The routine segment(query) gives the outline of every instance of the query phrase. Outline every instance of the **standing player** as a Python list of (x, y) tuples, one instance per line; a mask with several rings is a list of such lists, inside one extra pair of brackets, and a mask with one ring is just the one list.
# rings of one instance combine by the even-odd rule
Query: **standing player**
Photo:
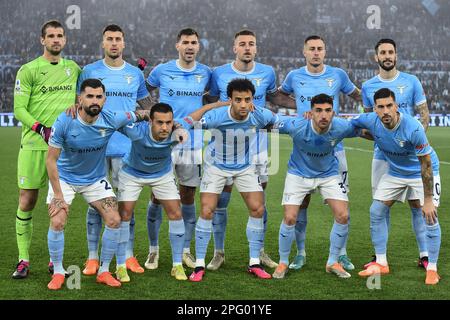
[(53, 127), (48, 149), (48, 154), (46, 162), (50, 183), (47, 201), (49, 206), (50, 226), (48, 233), (48, 245), (50, 256), (54, 264), (54, 273), (48, 287), (51, 291), (60, 289), (64, 283), (65, 276), (63, 266), (64, 240), (64, 227), (66, 223), (69, 211), (69, 207), (76, 193), (80, 193), (90, 205), (98, 211), (105, 221), (105, 229), (102, 240), (101, 265), (98, 271), (97, 282), (118, 288), (122, 283), (113, 278), (109, 270), (109, 265), (114, 255), (117, 255), (119, 244), (129, 240), (122, 233), (121, 219), (118, 211), (117, 202), (114, 193), (106, 176), (105, 163), (105, 157), (108, 141), (116, 130), (135, 121), (141, 121), (148, 117), (148, 111), (139, 113), (102, 111), (105, 100), (105, 88), (99, 79), (86, 79), (81, 83), (79, 101), (81, 107), (75, 120), (63, 112), (57, 119)]
[[(235, 34), (234, 41), (233, 50), (236, 56), (233, 62), (215, 68), (212, 74), (211, 85), (208, 100), (215, 101), (218, 99), (225, 102), (228, 98), (227, 91), (227, 87), (230, 81), (237, 78), (249, 79), (254, 85), (256, 92), (253, 100), (256, 107), (265, 108), (266, 100), (279, 105), (295, 108), (295, 101), (291, 98), (285, 95), (277, 94), (275, 73), (273, 67), (254, 61), (257, 53), (256, 37), (255, 33), (249, 30), (241, 30)], [(232, 182), (228, 181), (223, 191), (220, 196), (213, 220), (214, 245), (215, 247), (213, 258), (207, 267), (210, 270), (217, 270), (223, 264), (225, 259), (224, 248), (225, 236), (227, 221), (227, 207), (230, 200), (232, 188)], [(268, 180), (267, 164), (268, 160), (267, 149), (267, 136), (259, 133), (253, 147), (258, 149), (256, 156), (256, 166), (264, 191), (266, 188)], [(260, 254), (261, 263), (271, 268), (275, 268), (277, 265), (265, 252), (263, 247)], [(267, 218), (267, 209), (265, 206), (264, 217), (264, 233), (266, 232)]]
[[(324, 60), (326, 52), (325, 41), (319, 36), (313, 35), (306, 38), (304, 42), (303, 54), (306, 60), (306, 66), (300, 68), (289, 72), (281, 86), (279, 92), (286, 95), (291, 94), (295, 95), (298, 116), (302, 117), (304, 113), (310, 111), (311, 107), (310, 102), (313, 96), (323, 93), (327, 94), (333, 98), (333, 108), (336, 114), (339, 115), (339, 98), (341, 92), (351, 97), (356, 100), (360, 100), (360, 90), (353, 84), (344, 70), (324, 64)], [(294, 261), (290, 266), (291, 269), (299, 269), (306, 263), (305, 240), (306, 236), (307, 214), (307, 209), (310, 199), (310, 195), (307, 195), (301, 205), (296, 226), (296, 239), (298, 252)], [(339, 173), (342, 178), (342, 184), (349, 193), (347, 164), (344, 147), (341, 142), (336, 148), (335, 154), (339, 161)], [(344, 244), (339, 257), (339, 261), (346, 270), (353, 270), (354, 267), (347, 255), (346, 248)]]
[(260, 265), (260, 251), (263, 245), (264, 237), (263, 215), (264, 211), (264, 197), (263, 190), (253, 163), (251, 163), (251, 142), (254, 137), (256, 129), (260, 129), (271, 123), (274, 118), (272, 112), (266, 109), (260, 109), (260, 117), (256, 117), (251, 111), (255, 89), (252, 83), (246, 79), (234, 79), (227, 86), (228, 96), (231, 100), (231, 105), (209, 112), (201, 119), (202, 127), (206, 129), (212, 129), (212, 136), (206, 151), (211, 160), (204, 169), (201, 185), (201, 213), (196, 225), (196, 268), (190, 277), (191, 281), (197, 282), (202, 280), (205, 272), (205, 257), (212, 230), (212, 220), (218, 201), (227, 180), (231, 178), (236, 184), (239, 191), (247, 206), (249, 213), (249, 218), (247, 226), (247, 237), (249, 242), (250, 256), (248, 271), (259, 278), (268, 279), (272, 277)]
[(16, 217), (16, 232), (19, 255), (19, 262), (12, 276), (15, 279), (27, 278), (29, 271), (29, 250), (33, 232), (32, 214), (38, 198), (39, 189), (45, 188), (47, 180), (47, 171), (45, 165), (45, 160), (47, 153), (47, 144), (50, 134), (51, 127), (59, 114), (64, 110), (73, 105), (76, 99), (76, 84), (80, 69), (76, 63), (61, 57), (61, 53), (66, 43), (65, 30), (60, 22), (53, 20), (45, 23), (41, 29), (41, 43), (44, 49), (43, 55), (21, 67), (17, 74), (14, 93), (14, 116), (23, 123), (21, 145), (18, 157), (18, 170), (19, 204)]
[[(211, 74), (209, 67), (200, 63), (195, 60), (200, 48), (198, 32), (190, 28), (179, 30), (175, 47), (178, 52), (178, 59), (159, 65), (152, 70), (147, 80), (151, 92), (159, 88), (159, 102), (168, 103), (173, 109), (175, 118), (182, 118), (203, 106), (203, 95), (208, 88)], [(195, 258), (190, 252), (190, 245), (196, 221), (196, 210), (194, 198), (196, 189), (200, 184), (203, 140), (201, 134), (194, 135), (194, 131), (190, 131), (192, 144), (181, 145), (174, 150), (172, 155), (178, 180), (181, 199), (181, 208), (186, 230), (183, 252), (183, 262), (190, 268), (195, 268)], [(161, 206), (157, 200), (153, 200), (149, 203), (147, 216), (150, 245), (148, 258), (145, 264), (146, 269), (158, 269), (159, 250), (158, 239), (162, 216)]]
[(425, 239), (429, 258), (425, 283), (432, 285), (439, 283), (439, 276), (437, 272), (437, 263), (441, 239), (441, 231), (437, 216), (436, 208), (439, 194), (435, 194), (436, 204), (433, 198), (433, 174), (431, 156), (432, 150), (427, 140), (423, 126), (413, 117), (405, 113), (399, 112), (394, 92), (387, 88), (382, 88), (375, 92), (373, 99), (375, 112), (363, 114), (351, 120), (353, 125), (370, 131), (378, 147), (383, 153), (388, 163), (388, 172), (381, 177), (373, 196), (373, 202), (370, 208), (370, 222), (371, 238), (376, 252), (376, 262), (372, 263), (364, 270), (358, 274), (365, 277), (375, 274), (388, 274), (389, 270), (387, 255), (388, 226), (385, 219), (390, 213), (390, 209), (395, 202), (408, 200), (410, 207), (418, 212), (424, 220), (425, 228)]
[[(396, 101), (400, 112), (414, 116), (416, 108), (420, 115), (420, 120), (426, 132), (429, 122), (429, 112), (424, 91), (420, 82), (416, 76), (407, 73), (401, 72), (396, 69), (397, 58), (396, 45), (395, 41), (391, 39), (380, 39), (375, 46), (375, 59), (379, 65), (379, 74), (368, 80), (362, 84), (362, 93), (363, 105), (366, 112), (372, 112), (375, 104), (373, 98), (375, 92), (382, 88), (387, 88), (394, 92), (396, 97)], [(422, 217), (421, 211), (416, 208), (411, 207), (413, 229), (415, 233), (419, 251), (418, 265), (426, 269), (428, 262), (428, 254), (426, 245), (425, 232), (426, 229)], [(372, 163), (372, 194), (374, 194), (381, 177), (388, 172), (389, 166), (388, 162), (383, 154), (375, 144), (374, 153), (374, 157)], [(434, 168), (439, 165), (436, 154), (433, 149), (431, 156)], [(386, 221), (389, 226), (389, 216), (386, 216)], [(372, 263), (376, 260), (374, 255)], [(366, 267), (371, 264), (369, 262)]]
[(292, 136), (294, 147), (289, 161), (283, 196), (284, 218), (279, 229), (279, 247), (280, 261), (277, 268), (273, 274), (274, 278), (283, 279), (288, 271), (289, 257), (292, 243), (295, 237), (295, 227), (300, 206), (306, 196), (318, 189), (323, 198), (331, 209), (335, 220), (330, 235), (330, 250), (328, 260), (326, 264), (326, 272), (334, 274), (341, 278), (347, 278), (351, 276), (338, 261), (341, 249), (345, 244), (349, 232), (348, 219), (348, 198), (346, 190), (342, 185), (339, 173), (339, 163), (335, 156), (334, 150), (344, 138), (355, 137), (359, 132), (346, 119), (334, 118), (333, 103), (333, 98), (325, 94), (318, 94), (311, 99), (311, 120), (301, 118), (283, 117), (274, 125), (282, 133), (286, 133)]
[[(123, 51), (125, 47), (124, 32), (120, 26), (113, 24), (104, 27), (102, 45), (104, 52), (104, 59), (95, 62), (84, 67), (79, 80), (79, 85), (85, 79), (91, 78), (100, 79), (105, 86), (107, 99), (104, 108), (112, 112), (132, 111), (136, 110), (136, 101), (142, 109), (149, 110), (152, 104), (149, 94), (146, 88), (144, 76), (141, 70), (123, 60)], [(102, 226), (101, 215), (92, 207), (88, 207), (86, 223), (89, 255), (83, 274), (88, 275), (95, 275), (99, 267), (98, 248)], [(106, 163), (107, 173), (111, 172), (111, 181), (114, 188), (118, 187), (118, 173), (122, 165), (122, 157), (130, 150), (131, 144), (130, 140), (120, 132), (115, 132), (109, 141), (106, 153)], [(134, 218), (130, 223), (130, 236), (126, 252), (126, 267), (137, 274), (145, 271), (139, 264), (133, 253), (134, 239)]]
[[(182, 257), (184, 242), (185, 227), (180, 206), (180, 197), (173, 172), (171, 155), (172, 149), (180, 139), (176, 129), (173, 133), (174, 123), (172, 108), (168, 104), (158, 103), (151, 108), (150, 115), (150, 123), (143, 123), (122, 128), (122, 132), (132, 140), (131, 152), (124, 159), (124, 165), (119, 174), (119, 184), (118, 193), (119, 209), (122, 219), (123, 227), (127, 230), (137, 201), (144, 186), (150, 186), (155, 197), (162, 205), (167, 214), (169, 221), (169, 237), (171, 245), (173, 266), (170, 274), (178, 280), (187, 280), (182, 264)], [(204, 113), (216, 106), (224, 105), (224, 103), (204, 106), (183, 119), (174, 119), (178, 123), (182, 125), (189, 130), (193, 121), (198, 121)], [(117, 275), (121, 282), (130, 282), (129, 278), (124, 265), (117, 269), (123, 271)], [(125, 265), (125, 257), (118, 256), (117, 260)], [(185, 137), (188, 138), (188, 132)], [(123, 249), (120, 253), (125, 252)]]

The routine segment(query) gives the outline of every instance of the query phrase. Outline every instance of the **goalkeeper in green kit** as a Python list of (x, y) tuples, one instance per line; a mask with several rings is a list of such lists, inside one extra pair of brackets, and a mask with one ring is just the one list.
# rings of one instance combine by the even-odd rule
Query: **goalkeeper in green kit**
[[(27, 277), (29, 272), (29, 251), (33, 229), (32, 214), (38, 198), (39, 189), (44, 188), (47, 183), (46, 159), (48, 147), (47, 143), (51, 132), (51, 127), (59, 114), (75, 103), (76, 99), (76, 85), (78, 76), (81, 72), (79, 66), (71, 60), (63, 59), (60, 54), (66, 43), (65, 30), (60, 22), (53, 20), (45, 23), (42, 27), (40, 41), (44, 48), (43, 55), (32, 61), (23, 65), (19, 70), (17, 74), (14, 91), (14, 114), (17, 120), (22, 121), (22, 133), (17, 170), (19, 193), (19, 204), (16, 217), (16, 232), (19, 255), (19, 262), (12, 276), (15, 279), (22, 279)], [(52, 267), (51, 261), (49, 267)]]

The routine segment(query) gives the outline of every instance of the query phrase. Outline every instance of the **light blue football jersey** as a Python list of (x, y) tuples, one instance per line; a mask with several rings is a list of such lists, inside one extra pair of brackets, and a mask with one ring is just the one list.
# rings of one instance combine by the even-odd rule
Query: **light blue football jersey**
[(265, 108), (257, 108), (258, 112), (252, 112), (243, 120), (237, 120), (232, 117), (230, 111), (230, 105), (208, 111), (200, 121), (203, 129), (210, 129), (212, 135), (205, 152), (205, 161), (223, 170), (243, 170), (252, 164), (253, 158), (257, 153), (256, 148), (252, 147), (252, 142), (258, 133), (257, 129), (261, 129), (275, 122), (277, 118), (271, 111)]
[[(361, 91), (364, 108), (371, 109), (373, 110), (374, 106), (374, 99), (373, 99), (375, 92), (382, 88), (387, 88), (394, 92), (396, 100), (400, 112), (415, 116), (415, 106), (419, 105), (426, 102), (426, 97), (422, 85), (416, 76), (399, 71), (393, 79), (385, 80), (378, 75), (377, 75), (363, 83)], [(375, 144), (374, 151), (374, 158), (380, 160), (386, 160), (383, 154)]]
[(372, 112), (359, 115), (358, 117), (352, 119), (351, 122), (354, 126), (361, 128), (368, 129), (372, 135), (379, 148), (383, 153), (389, 164), (389, 174), (395, 177), (410, 179), (421, 178), (421, 168), (418, 156), (426, 155), (432, 153), (432, 149), (429, 144), (423, 127), (419, 121), (413, 117), (404, 113), (400, 113), (400, 119), (396, 127), (391, 130), (386, 128), (376, 114)]
[[(149, 94), (145, 85), (145, 79), (141, 70), (134, 66), (126, 62), (120, 67), (110, 67), (102, 59), (90, 64), (86, 65), (79, 77), (78, 82), (78, 95), (80, 92), (80, 87), (83, 80), (90, 78), (99, 79), (104, 84), (106, 91), (106, 101), (103, 109), (115, 112), (135, 111), (136, 107), (136, 102), (148, 96)], [(125, 136), (118, 132), (115, 132), (109, 142), (105, 156), (114, 157), (123, 157), (131, 146), (131, 142)]]
[[(285, 93), (294, 94), (297, 107), (297, 116), (302, 117), (304, 113), (311, 110), (311, 98), (319, 94), (324, 93), (333, 98), (333, 109), (338, 116), (340, 112), (339, 97), (341, 92), (346, 95), (350, 94), (357, 88), (350, 79), (347, 73), (342, 69), (324, 64), (324, 68), (322, 72), (317, 74), (309, 72), (306, 66), (290, 71), (283, 82), (281, 88)], [(336, 151), (343, 150), (343, 145), (341, 144), (337, 147)]]
[(288, 164), (288, 173), (307, 178), (323, 178), (333, 176), (339, 174), (338, 170), (339, 164), (335, 154), (337, 145), (345, 138), (358, 137), (360, 130), (351, 125), (350, 121), (335, 117), (332, 120), (329, 130), (321, 134), (317, 133), (313, 126), (312, 120), (296, 117), (280, 116), (273, 129), (278, 129), (281, 134), (289, 134), (293, 140), (293, 149)]
[[(151, 179), (160, 177), (172, 170), (172, 165), (171, 154), (173, 147), (179, 143), (170, 137), (162, 141), (158, 141), (154, 139), (151, 133), (151, 128), (147, 122), (133, 123), (119, 130), (128, 137), (132, 142), (131, 150), (124, 158), (124, 163), (123, 170), (127, 173), (135, 177)], [(190, 129), (193, 123), (192, 118), (188, 123), (182, 119), (176, 119), (175, 121), (180, 124), (186, 129)]]
[(48, 144), (53, 147), (62, 149), (57, 165), (60, 179), (71, 185), (89, 185), (106, 176), (105, 158), (108, 143), (111, 137), (117, 129), (137, 121), (134, 112), (113, 112), (106, 110), (102, 110), (97, 120), (91, 124), (84, 122), (79, 116), (75, 119), (63, 113), (57, 118), (52, 128), (52, 133)]
[(253, 99), (255, 106), (260, 108), (264, 108), (266, 104), (266, 95), (268, 94), (275, 93), (277, 89), (276, 84), (276, 76), (273, 67), (255, 61), (253, 69), (247, 72), (241, 72), (234, 67), (232, 62), (215, 68), (212, 74), (211, 87), (209, 93), (210, 96), (219, 96), (219, 101), (225, 101), (229, 100), (227, 93), (227, 86), (233, 79), (242, 78), (250, 80), (253, 84), (255, 88), (255, 93)]
[[(153, 69), (148, 76), (147, 81), (150, 86), (159, 88), (159, 101), (170, 105), (174, 112), (174, 118), (182, 118), (197, 110), (203, 106), (203, 95), (209, 88), (211, 76), (211, 71), (209, 67), (196, 61), (194, 68), (189, 69), (185, 69), (180, 66), (177, 60), (172, 60), (166, 63), (160, 64)], [(191, 143), (179, 145), (177, 148), (186, 148), (201, 149), (203, 146), (203, 138), (201, 134), (196, 134), (201, 132), (190, 131)]]

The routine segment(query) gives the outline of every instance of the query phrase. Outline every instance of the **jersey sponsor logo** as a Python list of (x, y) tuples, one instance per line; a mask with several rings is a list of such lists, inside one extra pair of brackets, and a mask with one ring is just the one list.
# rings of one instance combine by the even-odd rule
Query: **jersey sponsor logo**
[(404, 93), (404, 89), (408, 87), (405, 85), (402, 86), (397, 86), (397, 90), (398, 89), (400, 94), (403, 94)]
[(110, 91), (106, 91), (106, 97), (122, 97), (131, 98), (133, 97), (133, 93), (131, 92)]
[(96, 152), (100, 151), (105, 148), (106, 145), (101, 145), (103, 146), (95, 147), (88, 147), (79, 149), (73, 148), (69, 148), (70, 151), (74, 153), (84, 154), (87, 153)]
[(60, 85), (56, 86), (52, 86), (50, 87), (42, 86), (40, 90), (43, 94), (48, 93), (50, 93), (58, 91), (72, 91), (73, 89), (73, 85)]
[(177, 90), (175, 91), (171, 89), (169, 89), (168, 94), (171, 98), (174, 95), (181, 97), (188, 97), (190, 96), (195, 97), (199, 97), (203, 96), (204, 91), (195, 91)]
[(331, 88), (332, 87), (335, 80), (336, 79), (330, 78), (326, 79), (327, 82), (329, 87)]
[(130, 75), (125, 75), (125, 79), (127, 80), (128, 85), (130, 85), (132, 81), (133, 77)]
[(316, 153), (310, 152), (306, 152), (307, 155), (314, 158), (323, 157), (328, 156), (331, 152)]

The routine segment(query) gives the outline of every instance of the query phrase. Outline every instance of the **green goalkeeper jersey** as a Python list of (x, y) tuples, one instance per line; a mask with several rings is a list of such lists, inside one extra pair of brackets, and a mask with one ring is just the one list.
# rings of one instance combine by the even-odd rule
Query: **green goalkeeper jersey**
[(47, 127), (51, 127), (59, 114), (75, 103), (77, 82), (81, 69), (74, 61), (61, 58), (57, 64), (52, 64), (41, 56), (36, 59), (22, 66), (17, 73), (14, 92), (14, 114), (17, 119), (22, 122), (22, 127), (21, 148), (25, 150), (47, 150), (48, 146), (40, 135), (31, 130), (32, 125), (37, 121)]

